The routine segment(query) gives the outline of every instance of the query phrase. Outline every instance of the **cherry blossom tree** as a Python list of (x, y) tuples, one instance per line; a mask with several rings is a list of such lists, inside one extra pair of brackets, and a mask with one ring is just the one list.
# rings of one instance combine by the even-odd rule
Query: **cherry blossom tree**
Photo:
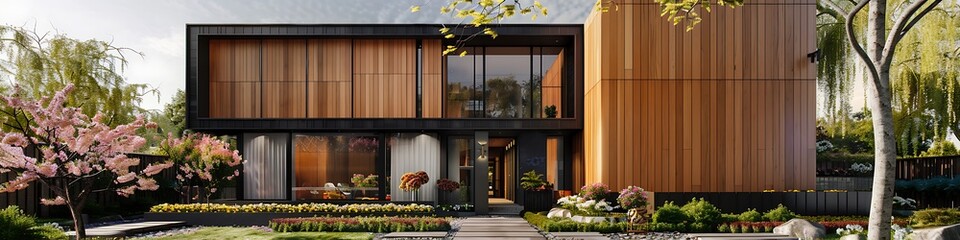
[[(211, 195), (215, 193), (221, 185), (239, 175), (239, 167), (242, 163), (242, 159), (237, 150), (230, 149), (230, 142), (208, 134), (196, 133), (190, 133), (178, 138), (171, 134), (160, 144), (160, 148), (171, 159), (168, 163), (177, 165), (177, 179), (180, 186), (176, 189), (184, 196), (191, 200), (208, 202)], [(192, 196), (190, 191), (183, 188), (195, 185), (203, 189)]]
[[(0, 173), (16, 173), (16, 178), (0, 185), (0, 192), (12, 192), (27, 188), (31, 183), (38, 182), (48, 187), (57, 196), (52, 199), (42, 199), (41, 203), (47, 205), (66, 205), (70, 211), (78, 239), (85, 237), (84, 223), (81, 216), (85, 202), (90, 193), (101, 191), (113, 191), (122, 196), (132, 195), (137, 190), (157, 190), (158, 184), (150, 177), (173, 165), (169, 163), (150, 164), (141, 171), (131, 171), (131, 167), (140, 166), (140, 159), (128, 157), (125, 153), (136, 151), (147, 141), (135, 133), (143, 128), (157, 128), (155, 123), (145, 121), (140, 115), (133, 122), (110, 127), (105, 122), (105, 117), (100, 114), (88, 118), (79, 108), (65, 106), (66, 100), (74, 85), (68, 85), (51, 98), (45, 97), (38, 100), (25, 100), (23, 91), (17, 86), (11, 96), (0, 97), (7, 104), (1, 111), (14, 119), (5, 123), (4, 131), (0, 131)], [(36, 149), (36, 157), (26, 154), (25, 149)], [(106, 187), (103, 182), (111, 182)]]

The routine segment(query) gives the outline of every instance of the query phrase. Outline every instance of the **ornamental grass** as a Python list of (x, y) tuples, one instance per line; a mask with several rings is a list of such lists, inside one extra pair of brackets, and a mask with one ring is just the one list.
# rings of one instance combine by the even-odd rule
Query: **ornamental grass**
[(233, 205), (210, 203), (196, 203), (194, 204), (161, 204), (151, 207), (150, 212), (157, 213), (323, 213), (356, 214), (391, 213), (430, 213), (434, 212), (434, 207), (429, 205), (417, 204), (396, 204), (392, 203), (384, 204), (346, 204), (342, 205), (330, 203), (313, 203), (291, 204), (262, 203), (258, 204)]
[(447, 218), (427, 217), (312, 217), (310, 218), (283, 218), (273, 219), (269, 221), (269, 227), (275, 231), (280, 232), (374, 232), (378, 233), (393, 232), (413, 232), (436, 231), (448, 231), (452, 228)]

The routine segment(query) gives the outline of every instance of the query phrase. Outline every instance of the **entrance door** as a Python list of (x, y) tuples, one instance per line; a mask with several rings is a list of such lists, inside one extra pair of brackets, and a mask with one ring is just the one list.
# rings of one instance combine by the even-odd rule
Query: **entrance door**
[(489, 162), (487, 170), (488, 184), (488, 196), (492, 201), (507, 201), (511, 202), (515, 200), (515, 191), (517, 185), (516, 162), (516, 150), (512, 148), (514, 139), (510, 138), (491, 138), (489, 141), (489, 154), (488, 158)]

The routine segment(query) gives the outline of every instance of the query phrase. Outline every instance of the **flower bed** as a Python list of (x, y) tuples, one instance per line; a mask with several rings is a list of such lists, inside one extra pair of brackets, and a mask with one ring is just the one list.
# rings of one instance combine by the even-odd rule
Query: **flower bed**
[(432, 206), (420, 204), (349, 204), (341, 205), (329, 203), (278, 204), (254, 204), (234, 205), (207, 203), (199, 203), (197, 204), (161, 204), (151, 207), (150, 212), (155, 213), (326, 213), (349, 214), (403, 213), (431, 213), (435, 210)]
[(375, 232), (379, 233), (388, 232), (433, 231), (449, 231), (451, 227), (448, 219), (432, 217), (355, 217), (351, 218), (341, 217), (314, 217), (310, 218), (287, 218), (273, 219), (269, 221), (269, 227), (275, 231), (282, 232)]

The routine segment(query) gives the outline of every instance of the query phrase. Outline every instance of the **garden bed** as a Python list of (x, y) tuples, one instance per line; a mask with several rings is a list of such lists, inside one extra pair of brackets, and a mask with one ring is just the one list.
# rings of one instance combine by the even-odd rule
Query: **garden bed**
[(184, 221), (188, 225), (213, 226), (266, 226), (271, 219), (282, 218), (297, 218), (322, 216), (339, 217), (378, 216), (431, 216), (435, 214), (433, 206), (417, 204), (349, 204), (341, 205), (326, 203), (306, 203), (302, 204), (252, 204), (238, 205), (216, 204), (162, 204), (152, 207), (150, 212), (143, 214), (146, 221)]
[(374, 232), (378, 233), (393, 232), (415, 232), (438, 231), (449, 231), (451, 227), (449, 220), (444, 218), (430, 217), (315, 217), (313, 218), (285, 218), (273, 219), (269, 221), (269, 227), (275, 231), (280, 232)]

